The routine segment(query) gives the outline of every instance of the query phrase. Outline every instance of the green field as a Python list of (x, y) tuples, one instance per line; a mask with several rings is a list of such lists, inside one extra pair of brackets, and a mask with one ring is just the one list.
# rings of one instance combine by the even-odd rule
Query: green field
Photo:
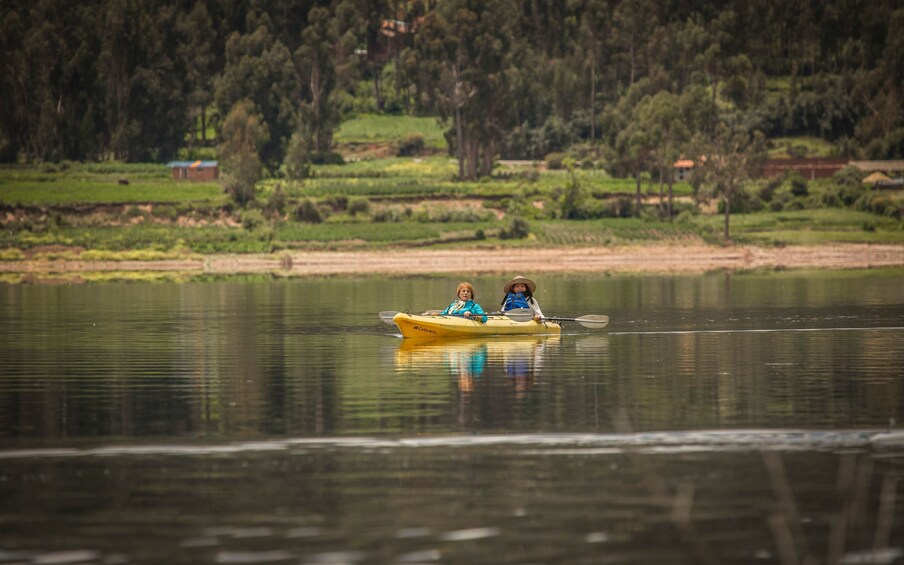
[[(74, 163), (0, 166), (0, 219), (0, 261), (18, 261), (35, 255), (91, 258), (151, 260), (214, 253), (269, 253), (295, 249), (381, 248), (395, 246), (601, 246), (653, 241), (722, 243), (723, 215), (703, 215), (695, 206), (692, 186), (678, 182), (674, 187), (679, 215), (671, 222), (659, 218), (657, 181), (646, 176), (641, 187), (644, 203), (640, 218), (633, 217), (635, 180), (610, 177), (603, 169), (547, 170), (532, 164), (498, 164), (491, 177), (469, 182), (456, 182), (457, 164), (443, 153), (414, 157), (391, 157), (312, 167), (312, 177), (297, 182), (275, 177), (259, 182), (256, 200), (243, 210), (230, 200), (221, 183), (174, 182), (164, 164)], [(764, 197), (767, 181), (758, 181), (748, 192), (762, 196), (760, 212), (731, 215), (732, 240), (756, 245), (829, 244), (836, 242), (904, 242), (899, 193), (874, 194), (859, 188), (857, 206), (825, 208), (840, 189), (833, 179), (809, 182), (805, 196), (791, 196), (788, 180)], [(434, 118), (365, 116), (345, 122), (337, 138), (344, 143), (390, 143), (415, 131), (424, 135), (431, 147), (441, 146), (442, 134)], [(565, 215), (567, 196), (574, 181), (579, 185), (580, 215)], [(779, 144), (806, 144), (808, 139), (778, 140)], [(567, 221), (562, 217), (593, 218)], [(516, 232), (514, 219), (522, 223)]]
[(228, 202), (222, 186), (216, 183), (182, 182), (172, 180), (168, 168), (157, 164), (107, 164), (109, 165), (32, 168), (17, 166), (0, 166), (0, 204), (12, 206), (58, 206), (92, 204), (169, 203), (189, 203), (199, 205), (222, 205)]
[[(904, 223), (896, 219), (854, 210), (832, 208), (781, 212), (765, 212), (753, 214), (733, 214), (730, 221), (732, 238), (739, 242), (773, 245), (780, 244), (817, 244), (846, 242), (904, 243)], [(713, 237), (721, 233), (724, 219), (720, 216), (697, 216), (692, 222), (705, 233)]]
[(340, 144), (355, 144), (386, 143), (395, 141), (414, 134), (422, 135), (426, 147), (433, 149), (446, 149), (446, 144), (442, 130), (436, 118), (430, 117), (394, 116), (372, 115), (368, 114), (344, 121), (334, 137), (335, 141)]

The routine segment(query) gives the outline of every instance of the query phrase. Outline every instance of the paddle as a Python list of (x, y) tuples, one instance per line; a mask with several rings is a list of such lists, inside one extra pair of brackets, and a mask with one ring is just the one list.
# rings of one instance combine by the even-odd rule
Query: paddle
[[(607, 327), (609, 320), (609, 316), (590, 314), (575, 318), (557, 317), (543, 317), (541, 321), (550, 321), (554, 322), (571, 321), (576, 322), (587, 328), (594, 329), (601, 329)], [(523, 309), (512, 309), (504, 314), (514, 321), (522, 322), (526, 322), (533, 319), (534, 313), (531, 309), (521, 308)]]
[[(393, 318), (400, 311), (382, 311), (378, 313), (380, 320), (389, 325), (394, 325)], [(441, 314), (441, 310), (430, 310), (423, 313), (423, 315), (436, 316)], [(502, 314), (495, 312), (488, 312), (483, 315), (492, 316), (508, 315), (508, 313)], [(448, 314), (446, 315), (458, 316), (462, 316), (457, 314)], [(479, 315), (474, 314), (475, 317)]]
[[(591, 314), (582, 316), (577, 318), (549, 317), (542, 318), (543, 321), (551, 321), (555, 322), (568, 321), (573, 321), (578, 323), (584, 327), (591, 329), (601, 329), (606, 327), (609, 321), (609, 317), (604, 315), (595, 315)], [(519, 309), (515, 309), (502, 313), (485, 313), (489, 316), (504, 316), (518, 322), (526, 322), (533, 319), (534, 312), (530, 309), (523, 308)], [(393, 318), (399, 311), (383, 311), (378, 314), (383, 322), (389, 325), (394, 325)], [(424, 312), (425, 315), (439, 315), (441, 311), (437, 310)]]

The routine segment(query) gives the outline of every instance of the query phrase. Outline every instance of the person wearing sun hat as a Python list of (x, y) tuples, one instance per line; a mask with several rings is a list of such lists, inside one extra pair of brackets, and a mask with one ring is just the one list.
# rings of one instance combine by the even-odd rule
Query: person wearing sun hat
[(533, 320), (540, 321), (543, 315), (538, 303), (533, 294), (536, 290), (536, 286), (535, 282), (523, 276), (519, 275), (504, 284), (504, 290), (505, 296), (501, 304), (501, 311), (505, 312), (513, 309), (528, 308), (534, 312)]

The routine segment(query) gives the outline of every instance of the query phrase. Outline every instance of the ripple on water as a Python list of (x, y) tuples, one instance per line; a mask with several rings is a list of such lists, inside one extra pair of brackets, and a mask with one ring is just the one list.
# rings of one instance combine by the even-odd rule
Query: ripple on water
[(655, 453), (671, 453), (684, 451), (728, 452), (773, 450), (786, 451), (831, 450), (851, 448), (878, 448), (887, 451), (904, 450), (904, 432), (877, 430), (712, 430), (645, 432), (622, 434), (533, 434), (463, 435), (393, 439), (360, 437), (350, 438), (301, 438), (221, 444), (196, 445), (192, 444), (122, 445), (91, 448), (53, 448), (0, 450), (0, 460), (111, 456), (143, 456), (156, 455), (198, 457), (258, 452), (302, 451), (311, 449), (346, 450), (365, 450), (388, 454), (397, 449), (464, 447), (475, 448), (505, 445), (525, 448), (525, 453), (533, 455), (590, 454), (617, 454), (629, 449)]

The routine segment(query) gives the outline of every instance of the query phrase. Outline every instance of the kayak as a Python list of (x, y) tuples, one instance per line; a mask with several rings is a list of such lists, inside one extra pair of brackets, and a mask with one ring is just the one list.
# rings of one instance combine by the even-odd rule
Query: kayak
[(401, 312), (393, 316), (392, 320), (399, 328), (403, 337), (461, 337), (507, 335), (539, 335), (560, 334), (562, 328), (558, 323), (546, 321), (538, 322), (532, 320), (524, 322), (518, 322), (504, 316), (488, 316), (486, 323), (458, 316), (440, 315), (418, 315)]

